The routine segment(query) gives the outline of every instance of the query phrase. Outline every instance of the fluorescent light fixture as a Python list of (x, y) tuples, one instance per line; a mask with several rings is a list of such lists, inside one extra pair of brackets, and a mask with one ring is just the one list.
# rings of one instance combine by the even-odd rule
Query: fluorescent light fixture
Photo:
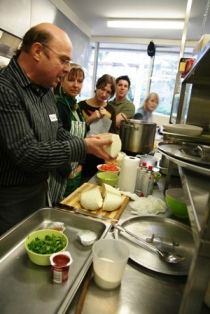
[(153, 29), (183, 29), (184, 25), (184, 21), (183, 20), (163, 19), (110, 19), (106, 22), (108, 27), (117, 28), (134, 28)]

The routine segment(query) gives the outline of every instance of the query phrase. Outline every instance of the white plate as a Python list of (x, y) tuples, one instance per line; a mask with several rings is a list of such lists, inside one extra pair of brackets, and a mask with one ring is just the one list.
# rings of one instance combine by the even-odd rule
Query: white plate
[[(97, 164), (97, 167), (98, 171), (105, 172), (113, 173), (118, 174), (120, 171), (120, 167), (119, 167), (115, 165), (116, 166), (118, 170), (117, 171), (113, 171), (105, 170), (100, 169), (101, 165), (102, 167), (103, 165), (104, 164), (99, 164), (98, 166)], [(107, 164), (105, 164), (104, 165), (106, 165), (107, 167)]]
[(185, 124), (165, 124), (167, 125), (163, 125), (164, 130), (168, 132), (180, 134), (191, 136), (199, 136), (203, 132), (203, 128), (197, 126)]

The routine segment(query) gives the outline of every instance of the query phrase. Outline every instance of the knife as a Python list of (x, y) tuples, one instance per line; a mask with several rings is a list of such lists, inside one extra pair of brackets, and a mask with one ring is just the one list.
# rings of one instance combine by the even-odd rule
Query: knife
[(118, 220), (110, 217), (102, 216), (104, 215), (95, 214), (78, 209), (73, 206), (64, 204), (57, 202), (59, 203), (57, 203), (53, 206), (61, 209), (64, 209), (74, 212), (74, 213), (83, 215), (91, 217), (100, 219), (105, 220), (110, 220), (116, 222), (118, 222)]

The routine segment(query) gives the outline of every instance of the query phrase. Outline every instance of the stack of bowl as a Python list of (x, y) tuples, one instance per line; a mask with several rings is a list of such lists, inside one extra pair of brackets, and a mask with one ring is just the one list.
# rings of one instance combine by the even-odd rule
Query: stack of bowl
[(168, 189), (165, 194), (165, 200), (168, 207), (174, 215), (180, 218), (188, 218), (188, 213), (187, 206), (185, 200), (184, 193), (182, 188), (170, 188), (172, 189)]

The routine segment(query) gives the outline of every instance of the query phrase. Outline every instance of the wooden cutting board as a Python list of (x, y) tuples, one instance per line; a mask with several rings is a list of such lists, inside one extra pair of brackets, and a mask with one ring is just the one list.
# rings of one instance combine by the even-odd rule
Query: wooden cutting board
[[(97, 186), (97, 185), (89, 183), (85, 183), (77, 189), (62, 201), (61, 203), (73, 206), (78, 209), (82, 209), (84, 211), (96, 214), (99, 214), (103, 216), (115, 219), (119, 219), (122, 213), (129, 201), (129, 197), (125, 195), (123, 195), (121, 196), (123, 201), (121, 206), (117, 209), (114, 211), (103, 211), (102, 208), (97, 209), (99, 210), (89, 211), (87, 210), (82, 207), (80, 203), (80, 196), (82, 192), (90, 190), (92, 188)], [(101, 186), (98, 187), (101, 189)]]

